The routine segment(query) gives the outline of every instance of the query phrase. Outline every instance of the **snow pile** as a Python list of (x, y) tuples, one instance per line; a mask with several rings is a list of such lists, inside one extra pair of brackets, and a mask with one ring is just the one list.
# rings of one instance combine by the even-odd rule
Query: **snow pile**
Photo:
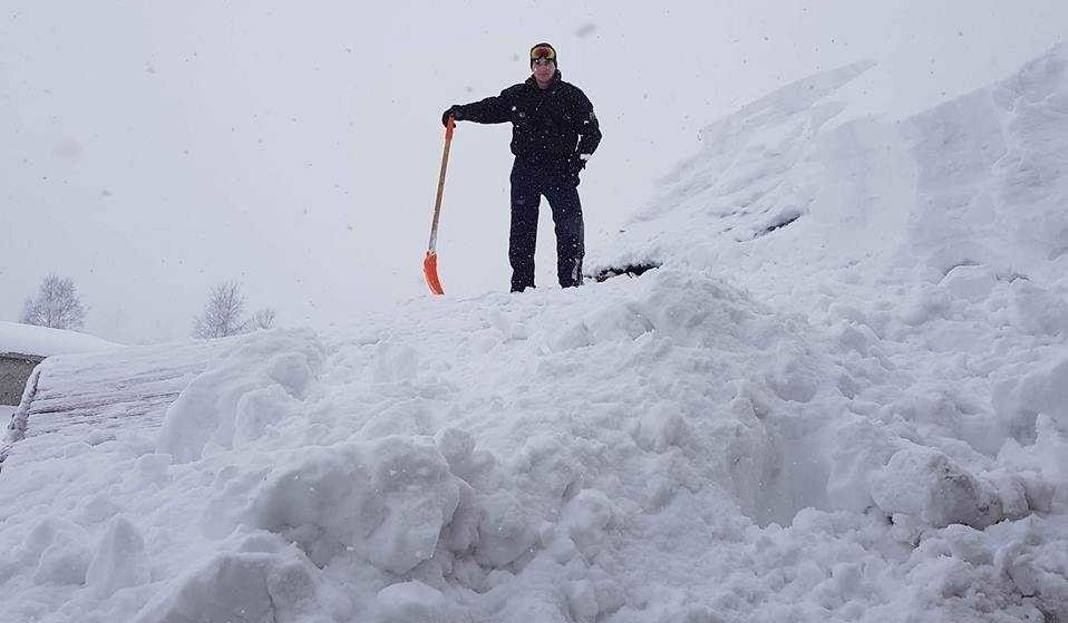
[[(908, 120), (849, 119), (832, 95), (868, 67), (865, 63), (812, 77), (753, 104), (706, 131), (707, 151), (684, 164), (605, 257), (604, 267), (657, 262), (659, 269), (574, 290), (419, 301), (332, 335), (277, 330), (243, 337), (213, 352), (153, 428), (123, 427), (89, 442), (77, 428), (54, 427), (18, 442), (0, 480), (0, 572), (7, 620), (586, 622), (909, 620), (1059, 620), (1068, 618), (1068, 355), (1063, 268), (1068, 157), (1068, 55), (1063, 48), (1033, 62), (1013, 78)], [(105, 361), (140, 379), (168, 363), (121, 352), (57, 360), (52, 386), (74, 389)], [(46, 460), (18, 453), (35, 445), (51, 449)]]
[(0, 353), (11, 353), (44, 357), (55, 355), (97, 351), (116, 348), (118, 345), (87, 334), (5, 321), (0, 321)]
[(322, 359), (321, 348), (301, 334), (296, 334), (291, 338), (278, 336), (270, 340), (250, 340), (228, 355), (223, 363), (198, 376), (167, 410), (159, 444), (160, 449), (181, 462), (195, 461), (203, 456), (206, 446), (229, 449), (242, 446), (269, 432), (273, 424), (295, 417), (309, 380)]

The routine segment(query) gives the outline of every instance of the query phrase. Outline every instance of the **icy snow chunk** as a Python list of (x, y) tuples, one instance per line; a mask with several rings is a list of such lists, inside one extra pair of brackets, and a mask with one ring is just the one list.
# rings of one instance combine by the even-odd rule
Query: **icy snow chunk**
[(47, 583), (77, 585), (86, 583), (86, 576), (92, 557), (92, 552), (82, 544), (82, 539), (67, 532), (58, 533), (56, 538), (42, 553), (36, 569), (33, 574), (33, 581), (39, 584)]
[(1024, 331), (1033, 335), (1059, 335), (1068, 334), (1068, 302), (1044, 289), (1024, 280), (1017, 279), (1011, 285), (1013, 296), (1013, 321)]
[(79, 506), (79, 513), (83, 521), (90, 524), (97, 523), (101, 523), (109, 519), (121, 511), (121, 507), (114, 503), (110, 497), (105, 493), (100, 493), (82, 501)]
[(566, 591), (569, 612), (574, 620), (580, 622), (593, 622), (600, 612), (595, 589), (591, 581), (585, 579), (570, 583)]
[(559, 338), (554, 341), (553, 348), (557, 351), (566, 351), (601, 343), (620, 340), (631, 341), (655, 329), (654, 325), (646, 316), (639, 305), (629, 302), (608, 307), (588, 316), (570, 327), (563, 330)]
[(44, 551), (53, 543), (65, 523), (50, 516), (37, 522), (23, 540), (18, 556), (21, 563), (28, 565), (35, 565)]
[(123, 516), (118, 516), (112, 520), (97, 547), (96, 552), (86, 572), (86, 582), (99, 595), (105, 598), (121, 588), (140, 585), (149, 581), (144, 539), (135, 525)]
[(436, 435), (436, 440), (439, 449), (448, 462), (452, 473), (470, 484), (475, 486), (489, 476), (496, 464), (496, 458), (491, 453), (476, 449), (474, 437), (468, 432), (453, 428), (445, 428)]
[(562, 513), (559, 528), (585, 553), (590, 553), (601, 542), (604, 537), (603, 531), (613, 523), (615, 512), (613, 505), (605, 493), (601, 491), (590, 489), (584, 489), (568, 502)]
[(142, 611), (138, 623), (184, 623), (194, 621), (224, 621), (234, 623), (257, 623), (263, 621), (329, 621), (317, 604), (318, 583), (315, 568), (305, 560), (297, 559), (290, 553), (225, 553), (217, 555), (179, 581), (177, 585)]
[(36, 523), (14, 554), (16, 561), (5, 567), (0, 565), (0, 583), (23, 569), (32, 570), (32, 578), (35, 583), (41, 584), (46, 583), (79, 585), (84, 583), (87, 569), (92, 555), (88, 548), (83, 545), (86, 539), (84, 531), (72, 523), (52, 517), (48, 517)]
[(407, 623), (417, 621), (440, 623), (458, 622), (469, 620), (456, 614), (449, 616), (449, 606), (441, 592), (420, 581), (415, 580), (393, 584), (379, 591), (376, 597), (377, 612), (374, 623)]
[[(993, 404), (999, 419), (1016, 441), (1028, 447), (1030, 451), (1026, 453), (1016, 452), (1017, 463), (1062, 479), (1068, 478), (1068, 442), (1062, 432), (1068, 424), (1068, 357), (1062, 356), (1025, 375), (1022, 379), (1004, 382), (996, 386), (993, 395)], [(1043, 436), (1043, 426), (1046, 430)]]
[(1033, 517), (1010, 526), (1014, 539), (999, 549), (993, 558), (997, 576), (1011, 580), (1019, 594), (1034, 598), (1048, 621), (1068, 621), (1068, 542), (1060, 530), (1054, 532)]
[(537, 540), (538, 534), (530, 509), (523, 506), (513, 493), (505, 491), (498, 491), (481, 500), (481, 507), (484, 514), (479, 526), (479, 538), (475, 552), (479, 563), (493, 567), (502, 567), (511, 563), (532, 550)]
[(663, 401), (643, 412), (638, 419), (638, 423), (633, 434), (635, 441), (640, 448), (647, 451), (664, 452), (684, 439), (689, 432), (685, 418), (674, 403)]
[(948, 526), (938, 534), (947, 541), (954, 556), (972, 565), (988, 565), (993, 563), (993, 552), (986, 542), (984, 534), (971, 527), (960, 524), (954, 524)]
[(302, 398), (313, 374), (306, 354), (299, 352), (288, 352), (276, 356), (269, 361), (267, 371), (268, 376), (275, 381), (291, 395), (296, 398)]
[(169, 480), (168, 472), (172, 462), (172, 457), (167, 454), (150, 453), (141, 456), (135, 460), (135, 466), (137, 474), (141, 482), (145, 485), (153, 484), (157, 486), (164, 486)]
[(872, 504), (869, 488), (869, 478), (886, 464), (898, 448), (898, 444), (887, 430), (864, 418), (857, 417), (843, 423), (833, 432), (831, 458), (831, 469), (826, 486), (828, 497), (834, 508), (863, 511)]
[(292, 463), (279, 468), (269, 475), (246, 511), (252, 525), (270, 530), (298, 543), (316, 564), (324, 564), (336, 554), (350, 548), (384, 570), (403, 574), (433, 556), (442, 530), (452, 517), (460, 498), (459, 486), (443, 456), (428, 439), (388, 437), (365, 444), (344, 444), (323, 448), (310, 448)]
[(897, 451), (883, 470), (872, 476), (871, 494), (877, 505), (887, 514), (902, 513), (912, 515), (935, 527), (943, 527), (953, 523), (959, 523), (981, 529), (1002, 518), (1001, 503), (976, 477), (949, 459), (945, 454), (929, 447), (913, 446)]
[(782, 399), (798, 402), (808, 402), (815, 396), (818, 391), (820, 383), (818, 372), (812, 366), (813, 358), (798, 345), (792, 344), (779, 344), (777, 348), (777, 354), (775, 362), (765, 375), (768, 386)]
[(240, 447), (260, 438), (273, 426), (296, 414), (300, 403), (291, 396), (284, 387), (275, 385), (251, 391), (241, 396), (236, 407), (233, 436), (233, 446)]
[(481, 515), (479, 510), (475, 503), (475, 496), (474, 489), (462, 479), (459, 483), (459, 501), (450, 521), (442, 533), (443, 543), (452, 552), (467, 552), (477, 541), (479, 536), (478, 532)]
[(157, 445), (160, 452), (172, 454), (176, 463), (184, 463), (199, 460), (208, 444), (231, 449), (237, 437), (238, 443), (246, 443), (260, 436), (267, 427), (295, 414), (297, 402), (295, 398), (303, 395), (313, 371), (322, 359), (321, 347), (315, 338), (302, 332), (281, 332), (262, 333), (251, 337), (219, 364), (198, 376), (168, 408)]

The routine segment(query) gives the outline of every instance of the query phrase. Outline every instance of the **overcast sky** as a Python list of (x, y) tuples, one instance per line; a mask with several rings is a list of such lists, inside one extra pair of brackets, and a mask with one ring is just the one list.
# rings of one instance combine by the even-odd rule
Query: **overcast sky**
[[(860, 2), (703, 1), (672, 4), (641, 2), (387, 2), (367, 8), (351, 2), (294, 3), (269, 0), (155, 2), (1, 0), (0, 22), (0, 319), (15, 320), (42, 276), (51, 271), (74, 278), (89, 306), (86, 331), (117, 341), (140, 342), (185, 338), (211, 284), (230, 278), (244, 283), (251, 307), (273, 306), (280, 324), (328, 327), (427, 293), (421, 274), (442, 145), (441, 110), (490, 95), (529, 76), (526, 49), (541, 39), (555, 43), (565, 79), (580, 86), (594, 103), (605, 137), (581, 184), (589, 253), (650, 196), (656, 179), (699, 148), (699, 129), (773, 89), (816, 72), (866, 58), (880, 61), (854, 88), (854, 109), (901, 117), (994, 80), (1061, 40), (1068, 29), (1068, 4), (1061, 0), (992, 0)], [(450, 296), (468, 297), (507, 289), (508, 127), (461, 124), (455, 136), (439, 239), (441, 277)], [(555, 288), (552, 231), (545, 208), (539, 240), (538, 284)]]

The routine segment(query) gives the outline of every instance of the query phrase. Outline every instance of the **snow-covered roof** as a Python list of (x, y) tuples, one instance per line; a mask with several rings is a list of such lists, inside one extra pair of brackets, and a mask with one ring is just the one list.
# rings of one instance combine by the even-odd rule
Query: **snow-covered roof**
[(89, 352), (117, 348), (119, 345), (88, 334), (5, 321), (0, 321), (0, 355), (8, 353), (44, 357), (56, 355)]
[(708, 128), (705, 152), (680, 166), (660, 197), (618, 236), (594, 249), (606, 265), (662, 264), (638, 278), (619, 277), (578, 289), (417, 300), (333, 335), (281, 329), (219, 342), (125, 349), (112, 353), (50, 358), (41, 366), (25, 429), (0, 477), (3, 613), (13, 620), (472, 621), (523, 622), (1067, 620), (1068, 423), (1068, 243), (1068, 54), (1061, 48), (1023, 67), (1018, 75), (900, 123), (841, 118), (835, 95), (867, 65), (826, 72), (782, 89)]

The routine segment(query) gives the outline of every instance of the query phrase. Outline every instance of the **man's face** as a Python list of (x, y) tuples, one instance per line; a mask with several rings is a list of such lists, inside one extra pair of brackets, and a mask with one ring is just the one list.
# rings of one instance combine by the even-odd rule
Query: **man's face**
[(556, 66), (554, 61), (550, 59), (541, 58), (533, 61), (533, 72), (536, 80), (540, 83), (544, 83), (549, 81), (555, 73)]

